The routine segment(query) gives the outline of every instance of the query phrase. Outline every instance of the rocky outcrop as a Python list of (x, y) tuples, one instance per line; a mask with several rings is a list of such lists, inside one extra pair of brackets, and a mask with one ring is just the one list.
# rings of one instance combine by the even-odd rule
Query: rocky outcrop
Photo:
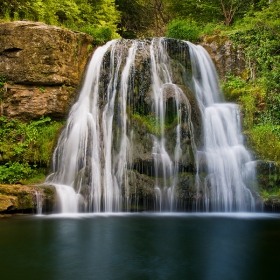
[(37, 213), (38, 209), (38, 205), (39, 199), (43, 209), (43, 213), (52, 212), (55, 204), (55, 198), (56, 194), (55, 192), (55, 188), (51, 186), (25, 186), (17, 184), (15, 185), (0, 185), (0, 213), (16, 213), (20, 212), (29, 213)]
[(47, 115), (56, 118), (65, 118), (68, 112), (70, 107), (74, 102), (76, 90), (82, 77), (84, 69), (88, 59), (91, 54), (91, 47), (92, 37), (86, 34), (72, 31), (62, 28), (47, 25), (43, 23), (24, 21), (17, 21), (15, 22), (8, 22), (0, 24), (0, 75), (6, 79), (6, 83), (0, 97), (1, 101), (1, 114), (11, 118), (16, 118), (24, 120), (35, 119), (43, 115)]
[(33, 119), (38, 119), (42, 116), (51, 116), (52, 119), (65, 119), (74, 100), (76, 95), (76, 88), (63, 85), (63, 86), (40, 86), (29, 85), (7, 84), (6, 87), (6, 91), (3, 96), (3, 102), (1, 108), (2, 114), (10, 118), (15, 118), (19, 119), (23, 121), (27, 121)]
[(217, 69), (217, 71), (221, 80), (225, 80), (226, 75), (230, 73), (233, 75), (242, 76), (244, 75), (246, 67), (245, 56), (241, 49), (234, 45), (234, 44), (227, 36), (223, 35), (213, 35), (211, 36), (204, 36), (200, 43), (207, 51), (211, 57)]

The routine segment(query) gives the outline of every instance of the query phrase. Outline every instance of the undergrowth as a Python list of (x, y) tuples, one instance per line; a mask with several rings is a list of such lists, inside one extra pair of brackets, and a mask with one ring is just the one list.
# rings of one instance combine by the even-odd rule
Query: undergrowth
[(58, 137), (58, 134), (63, 125), (61, 122), (53, 121), (48, 117), (42, 117), (41, 119), (27, 123), (23, 123), (18, 120), (9, 120), (1, 115), (0, 120), (0, 183), (27, 183), (40, 181), (44, 178), (46, 171), (50, 164), (52, 153)]
[[(240, 105), (243, 127), (244, 134), (246, 134), (248, 139), (247, 143), (249, 144), (250, 148), (254, 150), (255, 156), (259, 159), (274, 161), (280, 161), (280, 125), (278, 117), (276, 115), (278, 112), (277, 102), (275, 108), (271, 110), (272, 104), (269, 109), (269, 103), (271, 99), (267, 92), (267, 88), (260, 83), (254, 83), (251, 81), (245, 81), (240, 77), (236, 77), (229, 74), (226, 78), (227, 79), (222, 86), (227, 100), (230, 101), (236, 102)], [(277, 96), (273, 97), (277, 99)]]

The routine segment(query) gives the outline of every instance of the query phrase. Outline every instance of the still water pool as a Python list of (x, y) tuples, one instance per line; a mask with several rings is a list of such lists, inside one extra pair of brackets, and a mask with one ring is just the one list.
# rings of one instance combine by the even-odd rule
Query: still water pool
[(142, 279), (180, 279), (231, 280), (280, 279), (280, 215), (271, 214), (141, 214), (83, 215), (58, 215), (4, 218), (0, 220), (0, 279), (4, 280), (23, 279), (57, 280), (66, 279), (95, 279), (99, 280), (122, 279)]

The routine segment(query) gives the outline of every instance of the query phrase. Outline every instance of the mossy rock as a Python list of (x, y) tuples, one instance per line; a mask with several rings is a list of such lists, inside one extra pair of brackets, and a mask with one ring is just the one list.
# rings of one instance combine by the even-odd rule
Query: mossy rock
[(17, 208), (18, 204), (18, 198), (16, 196), (4, 195), (0, 194), (0, 212), (7, 211), (8, 209), (13, 210)]
[(36, 213), (37, 203), (37, 194), (40, 193), (42, 198), (43, 212), (52, 212), (54, 207), (56, 198), (56, 194), (55, 187), (51, 186), (26, 186), (17, 184), (15, 185), (0, 185), (0, 212), (9, 213), (9, 212), (14, 213), (20, 212), (31, 213)]

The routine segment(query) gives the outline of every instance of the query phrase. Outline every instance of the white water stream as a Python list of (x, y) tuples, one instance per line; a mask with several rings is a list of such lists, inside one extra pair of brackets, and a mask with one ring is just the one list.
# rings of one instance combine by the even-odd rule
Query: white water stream
[[(196, 95), (203, 118), (204, 132), (204, 149), (198, 153), (198, 160), (202, 158), (206, 159), (207, 167), (207, 175), (203, 182), (198, 182), (203, 185), (205, 195), (202, 207), (207, 211), (211, 210), (218, 211), (238, 211), (255, 210), (255, 201), (251, 192), (246, 185), (246, 182), (255, 182), (255, 167), (248, 152), (243, 145), (243, 137), (241, 131), (239, 111), (237, 105), (232, 103), (222, 103), (222, 94), (219, 87), (216, 71), (212, 62), (208, 54), (204, 48), (189, 43), (190, 49), (190, 53), (192, 60), (193, 78)], [(200, 163), (197, 164), (199, 174)]]
[[(129, 87), (137, 52), (145, 47), (146, 41), (136, 41), (125, 43), (121, 41), (112, 41), (96, 50), (88, 67), (84, 83), (78, 100), (71, 109), (66, 127), (59, 140), (53, 159), (53, 172), (46, 181), (56, 186), (58, 195), (60, 199), (60, 210), (65, 213), (82, 211), (91, 212), (108, 212), (129, 211), (131, 198), (128, 171), (128, 167), (132, 161), (131, 157), (133, 145), (133, 132), (130, 128), (127, 109), (129, 96)], [(203, 189), (204, 194), (202, 198), (198, 199), (196, 205), (197, 210), (215, 211), (254, 210), (254, 199), (246, 185), (246, 181), (254, 181), (254, 168), (248, 151), (244, 148), (237, 104), (221, 103), (220, 93), (216, 71), (204, 48), (189, 44), (192, 64), (193, 78), (193, 90), (196, 96), (202, 116), (204, 131), (204, 149), (195, 152), (197, 175), (197, 187), (198, 193)], [(159, 126), (159, 132), (153, 135), (153, 147), (151, 151), (155, 173), (155, 211), (174, 211), (176, 204), (176, 192), (175, 187), (178, 182), (178, 164), (182, 158), (181, 113), (181, 100), (186, 105), (190, 113), (190, 104), (182, 89), (175, 84), (172, 72), (171, 61), (164, 44), (165, 39), (153, 39), (148, 50), (151, 62), (151, 93), (156, 126)], [(175, 145), (172, 151), (167, 153), (165, 131), (166, 103), (166, 88), (171, 88), (175, 95), (177, 119)], [(205, 178), (201, 176), (200, 164), (203, 159), (206, 161), (207, 171)], [(104, 73), (104, 65), (109, 61), (109, 73)], [(192, 146), (195, 150), (194, 136), (191, 137)], [(191, 119), (188, 115), (188, 125), (192, 128)], [(114, 132), (116, 122), (118, 126), (118, 132)], [(106, 88), (102, 85), (105, 80), (108, 82)]]

